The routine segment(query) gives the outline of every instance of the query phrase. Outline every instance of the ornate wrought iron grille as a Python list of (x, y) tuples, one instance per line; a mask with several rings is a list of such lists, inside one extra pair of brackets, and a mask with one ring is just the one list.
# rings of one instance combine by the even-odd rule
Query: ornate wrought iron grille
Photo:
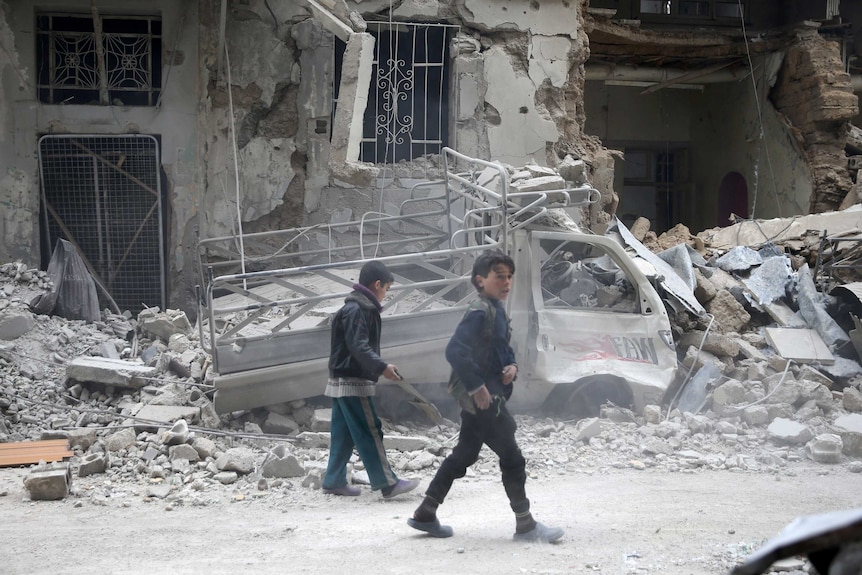
[[(385, 164), (412, 160), (428, 154), (438, 154), (448, 142), (448, 92), (449, 88), (448, 57), (448, 41), (456, 27), (441, 24), (369, 23), (368, 32), (375, 36), (375, 53), (368, 103), (363, 122), (363, 136), (360, 149), (360, 161)], [(333, 92), (336, 106), (345, 44), (337, 40), (335, 52), (336, 75)]]
[(42, 136), (39, 142), (39, 161), (42, 192), (42, 207), (47, 229), (42, 230), (48, 257), (57, 239), (61, 237), (75, 244), (90, 271), (121, 309), (137, 313), (145, 306), (165, 306), (164, 237), (159, 148), (154, 136), (136, 135), (106, 136), (70, 135)]
[(38, 76), (38, 95), (41, 102), (55, 104), (74, 104), (152, 106), (156, 104), (161, 90), (161, 19), (157, 17), (137, 17), (104, 16), (94, 20), (91, 16), (60, 14), (39, 14), (36, 19)]

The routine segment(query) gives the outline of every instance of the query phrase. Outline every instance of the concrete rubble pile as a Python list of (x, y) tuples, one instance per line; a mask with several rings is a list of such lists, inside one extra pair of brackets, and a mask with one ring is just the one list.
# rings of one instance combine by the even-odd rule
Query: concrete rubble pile
[[(137, 315), (102, 312), (101, 321), (90, 323), (34, 314), (27, 303), (51, 286), (44, 273), (12, 262), (0, 268), (0, 442), (68, 438), (75, 455), (66, 465), (71, 477), (57, 464), (31, 466), (29, 484), (38, 485), (36, 478), (53, 473), (79, 501), (103, 504), (130, 496), (166, 500), (168, 508), (183, 504), (205, 505), (222, 499), (271, 496), (282, 498), (317, 497), (327, 458), (329, 411), (316, 399), (218, 416), (212, 406), (208, 355), (202, 350), (196, 329), (182, 311), (147, 308)], [(862, 473), (862, 372), (852, 345), (822, 329), (835, 354), (830, 363), (793, 360), (778, 355), (763, 330), (782, 319), (782, 325), (805, 322), (797, 294), (806, 269), (795, 253), (773, 248), (737, 252), (737, 246), (712, 247), (709, 240), (675, 230), (654, 240), (688, 248), (693, 293), (715, 320), (682, 310), (675, 314), (676, 335), (685, 381), (662, 406), (650, 405), (641, 413), (607, 404), (597, 417), (574, 422), (519, 414), (519, 432), (532, 477), (550, 472), (594, 474), (612, 467), (690, 473), (706, 467), (747, 472), (792, 473), (792, 464), (840, 465)], [(385, 420), (384, 427), (393, 465), (402, 475), (430, 476), (454, 443), (458, 426), (450, 421), (431, 426), (417, 410), (415, 419)], [(495, 477), (499, 471), (493, 454), (485, 452), (470, 473), (472, 478)], [(778, 272), (784, 290), (763, 290), (751, 279), (757, 269), (768, 269), (770, 275), (760, 280), (772, 287)], [(351, 475), (356, 483), (368, 482), (358, 459)], [(631, 229), (649, 244), (641, 222)], [(769, 308), (782, 304), (788, 309), (770, 314)], [(54, 498), (30, 492), (31, 499)], [(812, 298), (826, 297), (813, 290)]]

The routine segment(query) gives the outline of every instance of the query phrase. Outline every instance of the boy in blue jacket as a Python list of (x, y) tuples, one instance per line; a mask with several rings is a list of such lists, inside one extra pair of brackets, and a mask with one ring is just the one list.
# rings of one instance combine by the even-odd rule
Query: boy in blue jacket
[(363, 265), (357, 283), (332, 321), (329, 379), (324, 394), (332, 399), (329, 461), (322, 483), (323, 493), (346, 496), (359, 496), (360, 488), (347, 485), (346, 468), (355, 447), (365, 466), (373, 490), (381, 490), (384, 500), (415, 489), (420, 481), (398, 479), (389, 464), (383, 444), (382, 426), (373, 401), (377, 380), (381, 375), (395, 382), (400, 379), (395, 365), (386, 363), (380, 355), (381, 318), (382, 302), (395, 279), (383, 262), (372, 260)]
[(424, 499), (408, 522), (409, 526), (437, 537), (449, 537), (454, 533), (450, 526), (440, 524), (435, 512), (447, 495), (455, 479), (464, 477), (468, 467), (477, 461), (484, 443), (499, 456), (503, 485), (516, 519), (515, 540), (555, 542), (563, 536), (563, 529), (548, 527), (535, 521), (530, 512), (530, 502), (525, 493), (526, 463), (515, 439), (516, 423), (506, 407), (518, 369), (511, 346), (508, 320), (503, 303), (511, 290), (515, 268), (513, 260), (500, 251), (489, 251), (479, 256), (472, 267), (472, 283), (486, 302), (479, 306), (472, 306), (458, 326), (446, 349), (446, 358), (467, 394), (461, 402), (461, 428), (457, 445), (441, 465), (427, 489)]

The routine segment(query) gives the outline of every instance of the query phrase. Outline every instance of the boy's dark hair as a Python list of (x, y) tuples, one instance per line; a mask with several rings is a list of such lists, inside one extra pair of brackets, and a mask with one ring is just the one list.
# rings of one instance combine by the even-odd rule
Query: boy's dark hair
[(487, 277), (493, 268), (500, 264), (507, 266), (514, 275), (515, 270), (515, 266), (511, 257), (504, 253), (498, 250), (490, 250), (481, 254), (474, 263), (471, 277), (471, 281), (476, 289), (482, 291), (476, 280), (476, 276)]
[(374, 260), (366, 262), (361, 269), (359, 277), (359, 283), (364, 286), (370, 288), (376, 281), (380, 280), (383, 285), (394, 282), (394, 276), (382, 262)]

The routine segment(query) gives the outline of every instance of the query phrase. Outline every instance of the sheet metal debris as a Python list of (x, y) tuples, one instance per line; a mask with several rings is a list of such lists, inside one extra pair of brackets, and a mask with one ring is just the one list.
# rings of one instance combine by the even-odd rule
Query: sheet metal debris
[(633, 249), (638, 256), (652, 265), (655, 271), (651, 276), (660, 278), (659, 282), (663, 288), (684, 306), (690, 312), (700, 316), (707, 312), (695, 297), (693, 291), (674, 269), (671, 265), (655, 254), (634, 237), (624, 224), (615, 218), (613, 222), (608, 229), (606, 235), (613, 237), (618, 233), (623, 244)]

